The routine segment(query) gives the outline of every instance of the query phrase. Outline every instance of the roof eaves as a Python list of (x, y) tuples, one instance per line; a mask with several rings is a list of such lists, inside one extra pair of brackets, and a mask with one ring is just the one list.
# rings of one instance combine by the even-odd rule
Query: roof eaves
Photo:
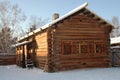
[(14, 45), (11, 46), (14, 47), (15, 47), (26, 44), (33, 42), (31, 41), (23, 41), (25, 42), (18, 43)]
[(34, 34), (35, 33), (40, 32), (40, 31), (45, 29), (50, 26), (48, 25), (50, 24), (47, 24), (43, 26), (42, 27), (35, 30), (34, 31), (27, 34), (19, 39), (18, 41), (22, 40)]
[(109, 25), (113, 27), (111, 28), (114, 28), (114, 25), (110, 23), (101, 17), (97, 15), (97, 14), (90, 10), (86, 7), (85, 9), (92, 13), (93, 14), (97, 17), (101, 19), (101, 20), (105, 22)]

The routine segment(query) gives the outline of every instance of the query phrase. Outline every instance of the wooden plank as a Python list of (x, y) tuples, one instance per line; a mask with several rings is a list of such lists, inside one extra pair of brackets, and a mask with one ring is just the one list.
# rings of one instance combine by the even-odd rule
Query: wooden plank
[(65, 22), (74, 23), (72, 22), (77, 23), (91, 23), (96, 24), (96, 21), (85, 19), (70, 19), (63, 22)]
[(47, 56), (48, 52), (46, 51), (42, 51), (40, 52), (41, 51), (37, 52), (37, 56)]
[(96, 58), (100, 59), (98, 58), (108, 58), (108, 55), (104, 55), (102, 53), (100, 57), (100, 55), (96, 56), (91, 56), (87, 55), (89, 56), (83, 56), (85, 55), (81, 56), (81, 54), (76, 54), (66, 55), (62, 55), (60, 53), (58, 57), (62, 60), (63, 59), (73, 59), (78, 58), (85, 59), (94, 58), (92, 59)]
[(36, 43), (43, 43), (47, 42), (47, 39), (44, 39), (40, 40), (36, 40)]
[(80, 36), (74, 35), (75, 36), (69, 35), (58, 35), (60, 36), (56, 35), (55, 39), (56, 38), (60, 40), (61, 39), (66, 40), (64, 39), (69, 40), (74, 40), (77, 39), (75, 40), (84, 39), (89, 39), (87, 40), (91, 39), (95, 40), (99, 39), (97, 40), (101, 39), (105, 39), (106, 35), (97, 35), (100, 37), (96, 37), (98, 36), (94, 34), (95, 35), (91, 35), (87, 34), (88, 35), (82, 34), (84, 35), (78, 35)]
[(63, 27), (61, 26), (72, 28), (72, 27), (77, 28), (99, 28), (100, 30), (100, 26), (92, 24), (69, 24), (65, 23), (67, 24), (58, 24), (58, 27)]
[(14, 55), (0, 55), (0, 65), (11, 65), (16, 64), (16, 56)]
[(57, 30), (56, 31), (62, 30), (60, 31), (65, 30), (69, 30), (82, 31), (101, 31), (101, 28), (97, 27), (87, 27), (81, 26), (83, 27), (79, 26), (61, 26), (57, 27)]
[(106, 32), (102, 31), (98, 30), (100, 31), (95, 30), (97, 31), (88, 31), (84, 30), (86, 31), (81, 30), (83, 31), (75, 30), (71, 30), (67, 29), (69, 30), (60, 30), (56, 32), (56, 34), (61, 33), (66, 34), (70, 34), (71, 32), (71, 35), (78, 34), (76, 33), (81, 34), (96, 34), (94, 33), (99, 34), (104, 34)]
[(48, 32), (44, 32), (44, 33), (37, 34), (35, 37), (35, 39), (38, 38), (46, 37), (47, 33)]

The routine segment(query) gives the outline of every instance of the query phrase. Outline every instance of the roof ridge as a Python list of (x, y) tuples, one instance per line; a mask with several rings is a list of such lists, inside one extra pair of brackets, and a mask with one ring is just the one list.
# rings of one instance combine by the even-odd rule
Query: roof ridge
[(85, 3), (70, 11), (64, 15), (57, 19), (41, 27), (37, 29), (32, 32), (29, 33), (22, 37), (17, 41), (19, 41), (29, 36), (33, 35), (33, 34), (38, 32), (42, 30), (40, 29), (45, 29), (49, 27), (50, 26), (51, 26), (56, 23), (60, 21), (61, 20), (62, 20), (71, 15), (75, 13), (83, 8), (85, 8), (88, 4), (88, 2), (85, 2)]

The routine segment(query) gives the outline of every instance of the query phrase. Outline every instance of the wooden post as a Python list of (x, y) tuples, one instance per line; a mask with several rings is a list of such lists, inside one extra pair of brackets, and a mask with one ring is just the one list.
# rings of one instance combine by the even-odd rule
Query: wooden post
[(24, 49), (25, 59), (25, 64), (26, 66), (27, 56), (27, 45), (24, 45)]
[(44, 71), (49, 72), (54, 72), (53, 68), (52, 55), (52, 47), (51, 40), (52, 42), (51, 37), (52, 37), (51, 34), (52, 36), (51, 32), (51, 28), (50, 27), (47, 31), (47, 39), (48, 49), (48, 53), (46, 62), (45, 66)]
[(20, 50), (20, 45), (18, 48), (18, 58), (17, 56), (18, 60), (18, 66), (21, 66), (21, 58), (20, 53), (21, 55)]
[(16, 48), (16, 63), (18, 66), (18, 61), (19, 59), (18, 60), (19, 53), (18, 52), (19, 48), (17, 46)]
[(25, 61), (25, 55), (24, 44), (22, 47), (22, 67), (25, 68), (26, 68)]

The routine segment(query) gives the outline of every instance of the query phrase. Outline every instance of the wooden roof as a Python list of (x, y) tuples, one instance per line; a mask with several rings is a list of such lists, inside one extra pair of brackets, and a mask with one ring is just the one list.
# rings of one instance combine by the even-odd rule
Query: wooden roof
[(61, 21), (67, 18), (68, 17), (69, 17), (74, 14), (78, 12), (81, 14), (86, 15), (88, 15), (93, 18), (97, 20), (98, 21), (100, 22), (98, 23), (105, 25), (105, 26), (109, 26), (113, 27), (114, 26), (102, 18), (100, 17), (96, 14), (87, 8), (88, 3), (87, 2), (82, 5), (69, 12), (63, 16), (45, 25), (40, 28), (37, 29), (32, 32), (31, 32), (28, 34), (20, 38), (18, 41), (22, 40), (32, 35), (45, 29), (52, 26), (53, 25), (59, 22), (60, 21)]

